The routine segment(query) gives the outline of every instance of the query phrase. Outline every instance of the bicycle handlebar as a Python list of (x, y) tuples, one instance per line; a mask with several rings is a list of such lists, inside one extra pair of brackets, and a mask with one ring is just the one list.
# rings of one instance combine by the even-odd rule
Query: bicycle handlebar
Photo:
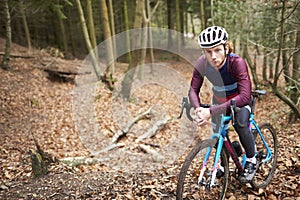
[[(181, 110), (180, 114), (178, 118), (179, 120), (182, 116), (184, 111), (185, 108), (186, 110), (186, 114), (189, 120), (192, 121), (193, 121), (193, 117), (192, 117), (190, 112), (192, 107), (192, 105), (190, 104), (187, 96), (186, 96), (182, 98)], [(240, 110), (240, 108), (236, 106), (236, 104), (235, 99), (232, 99), (230, 103), (231, 103), (230, 107), (232, 115), (233, 123), (233, 124), (237, 123), (242, 127), (244, 126), (237, 120), (236, 119), (235, 114), (239, 112)], [(266, 95), (266, 91), (264, 90), (253, 90), (251, 93), (254, 99), (252, 107), (252, 110), (254, 110), (255, 102), (256, 98), (260, 96), (261, 95)], [(200, 104), (201, 107), (208, 108), (212, 106), (209, 104)]]
[[(181, 110), (180, 114), (178, 118), (179, 120), (182, 116), (184, 111), (185, 108), (186, 110), (186, 114), (189, 120), (192, 121), (193, 121), (193, 117), (192, 117), (190, 112), (192, 107), (192, 105), (190, 104), (187, 96), (183, 97), (181, 105)], [(208, 104), (200, 104), (200, 107), (207, 108), (208, 108), (212, 105)]]
[[(192, 118), (190, 111), (191, 113), (191, 108), (192, 108), (191, 104), (190, 104), (187, 96), (186, 96), (182, 98), (181, 110), (180, 114), (178, 118), (179, 120), (182, 116), (185, 108), (186, 110), (186, 114), (189, 120), (192, 121), (193, 121), (193, 116)], [(231, 109), (233, 125), (236, 123), (238, 123), (241, 127), (245, 127), (237, 120), (236, 121), (235, 114), (240, 111), (240, 108), (236, 106), (236, 104), (235, 99), (232, 99), (230, 109)], [(200, 107), (208, 108), (212, 106), (209, 104), (200, 104)]]

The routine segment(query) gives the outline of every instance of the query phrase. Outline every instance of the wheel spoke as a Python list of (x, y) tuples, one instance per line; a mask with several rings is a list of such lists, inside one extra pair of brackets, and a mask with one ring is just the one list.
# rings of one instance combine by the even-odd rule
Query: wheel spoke
[(265, 161), (266, 157), (267, 159), (268, 152), (261, 138), (258, 133), (254, 133), (255, 137), (256, 147), (258, 152), (257, 154), (258, 168), (254, 177), (251, 183), (251, 185), (255, 188), (263, 188), (267, 186), (270, 182), (273, 175), (276, 167), (277, 157), (277, 141), (276, 134), (274, 130), (271, 125), (267, 124), (263, 124), (259, 126), (259, 127), (268, 147), (270, 148), (272, 155), (271, 154), (271, 159), (266, 162)]
[[(177, 188), (177, 199), (224, 199), (228, 183), (228, 177), (229, 171), (227, 158), (224, 150), (222, 150), (221, 155), (221, 159), (226, 161), (222, 162), (223, 166), (224, 164), (225, 173), (223, 177), (215, 179), (215, 183), (213, 187), (211, 187), (212, 175), (213, 170), (214, 158), (216, 151), (211, 144), (209, 145), (204, 142), (199, 145), (195, 147), (187, 157), (184, 163), (180, 173)], [(201, 172), (203, 161), (207, 151), (210, 147), (211, 151), (210, 156), (207, 163), (206, 168), (202, 177), (200, 184), (198, 179)], [(217, 164), (221, 165), (221, 161)]]

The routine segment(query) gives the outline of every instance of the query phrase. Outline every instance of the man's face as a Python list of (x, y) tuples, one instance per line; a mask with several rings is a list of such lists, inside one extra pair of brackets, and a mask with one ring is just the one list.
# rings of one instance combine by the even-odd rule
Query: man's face
[(213, 67), (219, 68), (222, 67), (223, 64), (225, 60), (225, 56), (227, 53), (227, 48), (225, 45), (225, 49), (223, 44), (221, 44), (219, 45), (211, 48), (207, 48), (203, 49), (204, 51), (204, 53), (210, 65)]

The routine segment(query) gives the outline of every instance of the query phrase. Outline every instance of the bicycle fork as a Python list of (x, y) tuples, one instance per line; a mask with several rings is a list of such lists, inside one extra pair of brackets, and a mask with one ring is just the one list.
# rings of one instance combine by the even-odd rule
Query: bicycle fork
[[(210, 188), (214, 187), (215, 186), (217, 170), (218, 168), (218, 162), (220, 158), (222, 148), (224, 140), (224, 138), (223, 137), (219, 137), (218, 146), (217, 145), (217, 150), (214, 162), (213, 171), (211, 175), (210, 183), (208, 182), (204, 183), (203, 181), (203, 177), (206, 170), (208, 161), (210, 156), (211, 150), (214, 147), (209, 147), (207, 150), (202, 166), (199, 177), (198, 178), (198, 184), (201, 185), (207, 186)], [(207, 181), (209, 180), (208, 178)]]

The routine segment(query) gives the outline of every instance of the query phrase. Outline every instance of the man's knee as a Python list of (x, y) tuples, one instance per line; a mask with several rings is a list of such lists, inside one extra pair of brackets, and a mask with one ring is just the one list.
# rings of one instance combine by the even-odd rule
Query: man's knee
[(244, 107), (242, 108), (241, 108), (239, 112), (237, 114), (237, 122), (234, 126), (234, 127), (238, 133), (240, 131), (238, 130), (248, 129), (250, 115), (250, 111), (246, 108)]
[(243, 107), (244, 108), (241, 108), (239, 113), (237, 115), (237, 120), (242, 124), (247, 124), (249, 123), (250, 113), (250, 112), (247, 108)]

